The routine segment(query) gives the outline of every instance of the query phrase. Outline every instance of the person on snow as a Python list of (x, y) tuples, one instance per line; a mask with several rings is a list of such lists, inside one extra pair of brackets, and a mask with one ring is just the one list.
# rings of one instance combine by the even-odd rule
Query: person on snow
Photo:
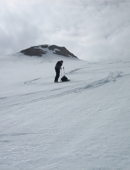
[(58, 82), (58, 81), (60, 74), (60, 70), (63, 63), (62, 59), (61, 61), (58, 61), (55, 66), (56, 75), (55, 78), (54, 82)]

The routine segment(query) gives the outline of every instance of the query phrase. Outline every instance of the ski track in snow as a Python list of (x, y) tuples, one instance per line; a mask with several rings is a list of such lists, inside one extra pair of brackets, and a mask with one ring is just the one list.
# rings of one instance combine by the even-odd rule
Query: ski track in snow
[(117, 78), (123, 77), (122, 76), (122, 71), (120, 72), (110, 72), (108, 76), (104, 78), (91, 83), (86, 85), (87, 86), (82, 87), (77, 90), (81, 90), (79, 91), (92, 88), (94, 88), (105, 85), (107, 83), (111, 82), (115, 82)]
[(40, 78), (36, 78), (38, 79), (34, 79), (29, 81), (24, 82), (24, 84), (29, 84), (34, 83), (32, 82), (42, 79)]
[[(50, 91), (46, 90), (36, 92), (23, 94), (19, 94), (14, 96), (8, 97), (1, 97), (0, 99), (3, 104), (1, 108), (1, 110), (3, 109), (7, 109), (8, 107), (12, 107), (20, 105), (20, 106), (23, 105), (35, 103), (44, 100), (48, 100), (54, 98), (61, 97), (68, 94), (81, 92), (85, 90), (93, 89), (104, 85), (110, 82), (116, 82), (117, 78), (121, 78), (122, 76), (122, 71), (119, 72), (109, 72), (108, 76), (98, 80), (90, 83), (88, 85), (86, 81), (80, 82), (67, 82), (71, 84), (68, 84), (66, 83), (67, 86), (64, 85), (63, 87), (58, 87), (48, 90)], [(29, 81), (24, 82), (24, 85), (30, 85), (35, 82), (37, 84), (38, 84), (38, 80), (41, 80), (41, 78), (37, 78)], [(51, 85), (52, 87), (52, 84), (53, 83), (44, 83), (44, 86), (48, 86)], [(71, 73), (75, 74), (73, 73), (76, 71), (81, 69), (76, 69), (70, 72), (69, 71), (69, 75)], [(53, 85), (59, 85), (59, 83), (57, 84), (53, 84)]]

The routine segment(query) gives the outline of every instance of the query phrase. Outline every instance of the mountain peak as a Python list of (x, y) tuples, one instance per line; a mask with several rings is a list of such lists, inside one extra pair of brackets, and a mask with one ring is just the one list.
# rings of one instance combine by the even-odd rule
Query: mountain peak
[(41, 57), (46, 54), (50, 52), (52, 52), (52, 53), (57, 55), (61, 55), (65, 57), (70, 57), (77, 58), (76, 56), (64, 47), (62, 47), (55, 45), (49, 45), (45, 44), (45, 45), (32, 46), (32, 47), (25, 49), (21, 51), (19, 51), (25, 55), (30, 56), (36, 56)]

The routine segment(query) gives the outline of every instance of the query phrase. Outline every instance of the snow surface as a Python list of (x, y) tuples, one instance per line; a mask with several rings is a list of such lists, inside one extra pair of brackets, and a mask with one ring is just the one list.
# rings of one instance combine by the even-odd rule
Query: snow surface
[[(43, 57), (27, 57), (19, 54), (12, 56), (0, 57), (0, 132), (0, 170), (118, 170), (129, 170), (130, 166), (130, 81), (130, 61), (96, 62), (90, 62), (74, 59), (63, 58), (56, 55)], [(64, 83), (53, 83), (55, 75), (54, 68), (56, 61), (63, 59), (66, 76), (72, 81)]]

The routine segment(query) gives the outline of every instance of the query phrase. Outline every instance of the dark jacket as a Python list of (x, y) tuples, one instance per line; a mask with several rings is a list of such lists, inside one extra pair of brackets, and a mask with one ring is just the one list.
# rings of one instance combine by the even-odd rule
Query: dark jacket
[(58, 61), (55, 66), (55, 68), (60, 70), (62, 65), (62, 61)]

